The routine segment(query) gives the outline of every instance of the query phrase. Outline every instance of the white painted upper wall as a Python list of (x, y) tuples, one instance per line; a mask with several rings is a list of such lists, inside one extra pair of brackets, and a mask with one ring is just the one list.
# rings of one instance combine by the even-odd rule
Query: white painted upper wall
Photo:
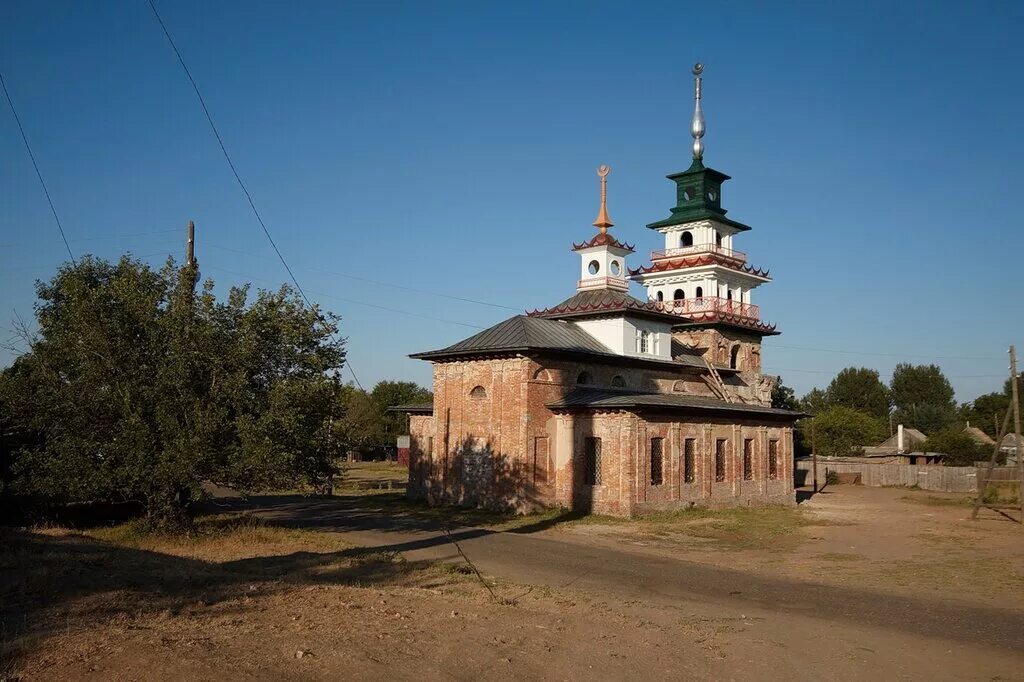
[(712, 245), (717, 245), (717, 235), (722, 234), (722, 248), (733, 249), (733, 236), (740, 232), (737, 228), (709, 219), (661, 228), (658, 230), (664, 234), (665, 249), (681, 248), (682, 244), (682, 237), (684, 232), (689, 232), (693, 237), (693, 246)]
[[(671, 361), (671, 324), (624, 316), (611, 316), (613, 317), (586, 319), (573, 322), (579, 327), (607, 347), (609, 351), (617, 354), (638, 357), (652, 357)], [(646, 342), (646, 352), (641, 349)]]

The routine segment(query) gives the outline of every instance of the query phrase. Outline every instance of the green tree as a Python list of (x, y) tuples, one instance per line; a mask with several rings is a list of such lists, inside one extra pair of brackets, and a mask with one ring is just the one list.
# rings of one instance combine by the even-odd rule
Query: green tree
[(34, 436), (16, 453), (14, 489), (60, 501), (137, 500), (145, 504), (151, 523), (166, 527), (187, 523), (188, 502), (201, 496), (203, 481), (249, 490), (306, 482), (319, 486), (330, 477), (339, 444), (332, 431), (338, 407), (338, 372), (345, 359), (343, 344), (333, 340), (337, 319), (307, 306), (288, 286), (276, 291), (259, 291), (250, 303), (248, 286), (231, 288), (225, 302), (216, 300), (210, 280), (194, 293), (195, 270), (176, 267), (172, 259), (159, 272), (127, 256), (115, 264), (86, 256), (74, 265), (64, 265), (50, 281), (37, 283), (36, 317), (39, 331), (28, 351), (0, 376), (0, 402), (11, 425)]
[[(960, 414), (962, 419), (981, 429), (994, 439), (997, 435), (997, 429), (1001, 427), (1007, 410), (1011, 409), (1012, 403), (1012, 392), (1011, 381), (1008, 377), (1004, 383), (1002, 392), (993, 392), (979, 396), (973, 401), (961, 407)], [(1020, 403), (1021, 414), (1024, 415), (1024, 386), (1019, 386), (1019, 392), (1018, 399)], [(1011, 430), (1012, 428), (1012, 413), (1011, 415)]]
[(927, 434), (949, 428), (957, 421), (957, 413), (953, 387), (937, 365), (912, 365), (900, 362), (895, 368), (890, 385), (892, 400), (895, 410), (894, 417), (897, 422), (920, 430)]
[(813, 418), (802, 420), (799, 425), (805, 442), (811, 443), (813, 430), (813, 443), (818, 455), (827, 456), (848, 456), (861, 454), (860, 448), (866, 445), (880, 442), (886, 435), (884, 425), (880, 420), (860, 411), (839, 405), (826, 408)]
[(805, 394), (800, 400), (800, 408), (806, 412), (813, 415), (824, 411), (830, 406), (826, 392), (821, 389), (815, 388)]
[(783, 384), (780, 376), (771, 394), (771, 406), (775, 408), (792, 410), (796, 411), (801, 409), (800, 402), (796, 397), (793, 389)]
[(388, 411), (388, 408), (398, 405), (416, 403), (428, 403), (433, 401), (433, 395), (431, 391), (413, 382), (405, 381), (389, 381), (385, 380), (378, 383), (371, 392), (369, 397), (377, 413), (376, 427), (373, 433), (375, 444), (394, 444), (397, 436), (408, 433), (406, 423), (407, 417), (403, 414)]
[(941, 453), (947, 455), (943, 463), (948, 466), (971, 466), (977, 461), (987, 461), (991, 456), (992, 449), (977, 443), (968, 435), (959, 429), (945, 429), (932, 434), (922, 443), (917, 448), (923, 451)]
[(872, 369), (848, 367), (842, 370), (831, 382), (825, 392), (826, 401), (830, 405), (840, 405), (864, 412), (876, 418), (887, 420), (890, 408), (889, 390), (881, 380), (877, 371)]

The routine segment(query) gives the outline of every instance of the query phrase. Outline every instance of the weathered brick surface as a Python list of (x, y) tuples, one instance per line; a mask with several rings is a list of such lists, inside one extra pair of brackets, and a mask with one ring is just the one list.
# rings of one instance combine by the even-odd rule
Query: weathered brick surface
[[(646, 510), (698, 504), (711, 506), (793, 502), (791, 427), (749, 420), (721, 420), (687, 417), (641, 415), (626, 411), (591, 411), (557, 414), (545, 407), (576, 387), (581, 372), (590, 374), (590, 385), (601, 387), (622, 383), (629, 388), (652, 391), (712, 395), (696, 370), (682, 366), (665, 370), (568, 361), (563, 359), (515, 357), (434, 363), (434, 415), (411, 417), (410, 496), (461, 504), (525, 510), (548, 506), (562, 506), (615, 515), (632, 515)], [(582, 462), (585, 438), (601, 438), (601, 485), (585, 486)], [(650, 479), (650, 440), (655, 437), (664, 438), (663, 483), (653, 486)], [(683, 482), (683, 450), (685, 438), (695, 438), (695, 482)], [(726, 476), (723, 482), (714, 481), (715, 440), (721, 438), (727, 441)], [(742, 449), (744, 438), (754, 439), (752, 480), (743, 480)], [(778, 480), (768, 480), (768, 441), (777, 439), (779, 455)]]

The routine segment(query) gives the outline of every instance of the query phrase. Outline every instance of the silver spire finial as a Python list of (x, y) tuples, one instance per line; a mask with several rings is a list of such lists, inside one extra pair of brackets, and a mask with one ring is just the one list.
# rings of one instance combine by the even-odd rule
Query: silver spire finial
[(705, 125), (704, 118), (701, 106), (701, 74), (704, 68), (704, 64), (697, 62), (693, 68), (692, 72), (694, 76), (695, 92), (695, 108), (691, 125), (691, 134), (694, 138), (693, 149), (693, 159), (699, 162), (702, 158), (704, 149), (702, 141), (705, 131)]

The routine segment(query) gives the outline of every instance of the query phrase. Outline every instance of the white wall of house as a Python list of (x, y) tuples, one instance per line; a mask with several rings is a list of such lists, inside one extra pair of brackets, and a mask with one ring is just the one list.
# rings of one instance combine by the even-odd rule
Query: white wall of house
[[(575, 324), (592, 336), (616, 354), (640, 357), (653, 357), (671, 361), (671, 324), (656, 321), (622, 316), (612, 317), (588, 319), (576, 321)], [(640, 341), (642, 332), (647, 332), (647, 352), (642, 352)]]

